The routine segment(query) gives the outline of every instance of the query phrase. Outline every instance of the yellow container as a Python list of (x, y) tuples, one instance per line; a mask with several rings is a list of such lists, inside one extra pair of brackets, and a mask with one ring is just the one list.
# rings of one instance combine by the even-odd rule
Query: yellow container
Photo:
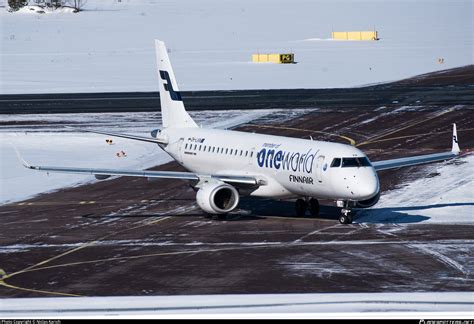
[(355, 40), (360, 41), (379, 40), (378, 36), (377, 31), (349, 31), (347, 32), (332, 32), (332, 39), (339, 40)]
[(275, 63), (279, 64), (294, 63), (294, 55), (293, 53), (281, 54), (274, 53), (272, 54), (253, 54), (252, 57), (252, 61), (255, 62), (268, 62)]

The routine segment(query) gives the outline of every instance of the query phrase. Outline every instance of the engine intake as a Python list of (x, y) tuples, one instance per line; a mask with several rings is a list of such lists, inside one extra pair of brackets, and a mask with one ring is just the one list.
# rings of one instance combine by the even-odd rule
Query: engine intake
[(231, 211), (236, 208), (239, 202), (239, 194), (235, 187), (232, 186), (223, 182), (217, 182), (213, 182), (207, 183), (201, 186), (197, 193), (196, 197), (197, 203), (201, 209), (208, 213), (213, 214), (222, 214), (227, 213)]

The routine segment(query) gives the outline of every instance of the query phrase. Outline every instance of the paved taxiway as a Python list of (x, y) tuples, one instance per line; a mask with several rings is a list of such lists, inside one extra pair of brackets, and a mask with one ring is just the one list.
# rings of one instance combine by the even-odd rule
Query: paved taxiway
[[(181, 181), (159, 180), (152, 182), (141, 179), (119, 178), (80, 187), (66, 189), (21, 202), (0, 206), (1, 226), (0, 297), (148, 295), (187, 294), (365, 292), (446, 291), (472, 291), (474, 265), (473, 240), (474, 225), (434, 224), (401, 221), (340, 225), (337, 220), (338, 209), (324, 205), (320, 219), (293, 217), (293, 203), (263, 199), (243, 199), (239, 209), (224, 220), (207, 219), (196, 206), (194, 190)], [(431, 105), (406, 107), (399, 104), (388, 104), (384, 107), (360, 108), (355, 115), (350, 108), (322, 109), (281, 124), (263, 123), (258, 120), (239, 126), (241, 130), (309, 138), (326, 139), (352, 143), (362, 148), (372, 160), (449, 150), (451, 145), (451, 124), (457, 121), (461, 147), (470, 150), (474, 149), (474, 105)], [(420, 177), (429, 176), (421, 166), (379, 173), (383, 191)], [(155, 169), (166, 170), (180, 170), (178, 164), (170, 163)]]
[[(382, 84), (356, 88), (326, 89), (254, 90), (222, 91), (182, 91), (182, 96), (186, 104), (187, 110), (274, 109), (287, 109), (317, 107), (350, 108), (354, 109), (376, 107), (389, 103), (396, 102), (402, 105), (418, 105), (421, 101), (425, 105), (471, 104), (474, 100), (474, 94), (472, 80), (474, 73), (474, 64), (464, 67), (441, 71), (394, 83)], [(159, 111), (159, 94), (155, 92), (133, 93), (114, 93), (44, 94), (0, 95), (0, 113), (67, 113), (90, 112)], [(449, 87), (444, 86), (449, 82)]]

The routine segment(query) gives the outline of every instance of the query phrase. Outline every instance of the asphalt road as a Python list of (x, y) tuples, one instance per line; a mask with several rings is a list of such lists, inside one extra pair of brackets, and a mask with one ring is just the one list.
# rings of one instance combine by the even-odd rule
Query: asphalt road
[[(356, 109), (386, 105), (437, 105), (472, 104), (474, 100), (474, 64), (466, 67), (436, 73), (397, 82), (358, 88), (328, 89), (298, 89), (264, 90), (212, 91), (182, 91), (182, 97), (188, 110), (261, 109), (279, 108), (283, 109), (324, 107), (331, 108), (352, 108)], [(24, 113), (60, 113), (146, 111), (159, 111), (159, 92), (144, 92), (132, 93), (122, 92), (120, 93), (40, 94), (0, 95), (0, 114)]]

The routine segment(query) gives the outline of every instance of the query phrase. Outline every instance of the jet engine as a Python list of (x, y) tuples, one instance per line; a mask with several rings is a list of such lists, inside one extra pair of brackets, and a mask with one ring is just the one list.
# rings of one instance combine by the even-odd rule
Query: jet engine
[(222, 214), (227, 213), (231, 211), (236, 208), (239, 202), (239, 194), (235, 187), (220, 181), (214, 182), (209, 182), (202, 185), (198, 191), (196, 197), (197, 203), (201, 209), (208, 213), (213, 214)]
[(371, 198), (367, 199), (368, 200), (358, 201), (356, 203), (356, 207), (359, 208), (368, 208), (373, 206), (379, 201), (380, 195), (380, 190), (376, 195)]

